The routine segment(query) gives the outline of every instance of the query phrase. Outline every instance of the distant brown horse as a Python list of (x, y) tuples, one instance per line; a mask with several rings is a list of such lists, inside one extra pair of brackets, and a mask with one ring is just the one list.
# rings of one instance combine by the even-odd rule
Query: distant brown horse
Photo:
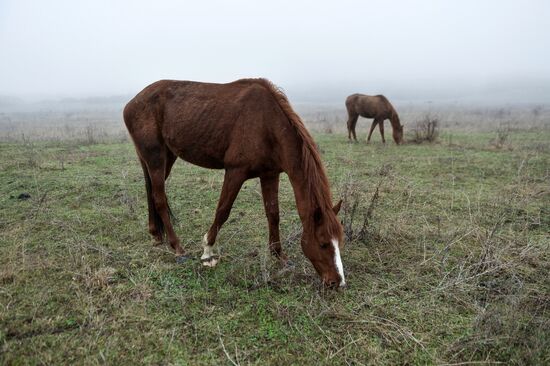
[(393, 138), (396, 144), (403, 143), (403, 125), (400, 124), (399, 116), (391, 104), (385, 96), (381, 95), (371, 96), (360, 94), (352, 94), (346, 98), (346, 107), (348, 114), (347, 129), (348, 127), (348, 139), (351, 140), (352, 136), (357, 141), (355, 129), (359, 115), (366, 118), (374, 118), (368, 135), (367, 142), (369, 142), (374, 129), (378, 123), (383, 143), (385, 143), (383, 120), (389, 119), (391, 123), (393, 132)]
[(243, 79), (225, 84), (162, 80), (148, 86), (129, 102), (124, 109), (124, 120), (135, 145), (145, 178), (149, 216), (149, 231), (157, 242), (162, 242), (165, 232), (179, 262), (187, 258), (173, 229), (165, 189), (165, 182), (177, 157), (204, 168), (225, 169), (224, 181), (213, 224), (203, 238), (204, 251), (201, 257), (204, 265), (215, 266), (218, 260), (212, 250), (218, 233), (228, 216), (243, 182), (259, 176), (269, 230), (269, 249), (281, 262), (286, 263), (287, 257), (282, 251), (279, 234), (279, 213), (278, 200), (279, 174), (284, 171), (288, 176), (294, 191), (298, 211), (303, 227), (301, 242), (302, 250), (322, 278), (324, 284), (331, 287), (343, 286), (345, 282), (339, 247), (343, 245), (343, 229), (336, 216), (341, 206), (341, 201), (333, 208), (328, 179), (315, 143), (283, 93), (266, 79)]

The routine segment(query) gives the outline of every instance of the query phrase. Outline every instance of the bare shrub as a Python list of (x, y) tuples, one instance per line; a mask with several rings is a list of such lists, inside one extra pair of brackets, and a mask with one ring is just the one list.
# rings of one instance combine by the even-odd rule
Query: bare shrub
[(90, 145), (98, 143), (97, 142), (96, 135), (97, 135), (95, 127), (91, 125), (87, 125), (84, 132), (85, 134), (85, 142)]
[(501, 149), (506, 146), (509, 145), (509, 138), (510, 132), (511, 130), (509, 126), (502, 126), (497, 129), (497, 134), (495, 138), (491, 141), (491, 145), (497, 149)]
[[(346, 242), (357, 240), (363, 240), (366, 236), (367, 229), (370, 217), (364, 209), (359, 210), (359, 206), (362, 201), (361, 192), (359, 188), (352, 179), (346, 185), (344, 191), (343, 200), (342, 221)], [(358, 218), (361, 222), (358, 226), (353, 224), (355, 224)], [(377, 196), (378, 191), (376, 191), (375, 196)], [(362, 216), (358, 211), (362, 211)]]
[(379, 200), (379, 191), (381, 186), (392, 167), (386, 164), (380, 168), (379, 175), (381, 177), (377, 184), (374, 192), (370, 199), (368, 205), (365, 205), (366, 201), (364, 195), (363, 188), (350, 176), (344, 188), (342, 218), (342, 222), (347, 242), (356, 241), (363, 241), (367, 238), (369, 225), (373, 215), (374, 210)]
[(39, 156), (37, 150), (36, 152), (36, 147), (33, 141), (24, 134), (22, 134), (21, 138), (22, 142), (25, 147), (26, 156), (27, 158), (27, 165), (33, 168), (38, 168), (40, 167)]
[[(84, 129), (80, 132), (82, 136), (81, 137), (83, 144), (88, 145), (92, 145), (102, 143), (108, 140), (109, 135), (107, 133), (104, 129), (94, 124), (87, 124)], [(115, 136), (111, 135), (111, 138)]]
[(426, 114), (423, 118), (415, 122), (413, 129), (414, 135), (411, 141), (415, 143), (420, 143), (427, 142), (432, 143), (436, 141), (439, 136), (439, 132), (440, 122), (439, 118), (430, 114)]
[[(525, 211), (526, 200), (519, 196), (503, 196), (489, 206), (490, 212), (485, 211), (473, 215), (465, 235), (461, 234), (461, 240), (466, 237), (468, 254), (448, 263), (452, 265), (440, 275), (441, 281), (434, 291), (448, 294), (463, 301), (471, 303), (475, 316), (470, 334), (458, 339), (449, 347), (447, 356), (452, 363), (461, 360), (465, 354), (477, 357), (491, 354), (495, 361), (513, 364), (543, 364), (548, 358), (546, 333), (548, 328), (546, 313), (548, 305), (548, 295), (535, 286), (545, 280), (547, 262), (545, 254), (546, 248), (533, 241), (529, 234), (533, 220)], [(451, 244), (456, 246), (457, 240), (453, 238), (451, 243), (446, 246), (444, 252), (449, 253)], [(541, 267), (534, 271), (533, 263)], [(518, 234), (510, 235), (511, 231)]]

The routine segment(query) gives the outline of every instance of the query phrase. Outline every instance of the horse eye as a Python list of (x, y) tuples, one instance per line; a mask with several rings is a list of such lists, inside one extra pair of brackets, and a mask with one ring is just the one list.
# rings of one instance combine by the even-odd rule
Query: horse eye
[(327, 249), (329, 247), (329, 243), (321, 243), (321, 248), (323, 249)]

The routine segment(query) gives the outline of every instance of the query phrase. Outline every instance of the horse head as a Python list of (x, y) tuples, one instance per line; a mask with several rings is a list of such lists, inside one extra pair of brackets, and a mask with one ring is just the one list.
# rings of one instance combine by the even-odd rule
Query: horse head
[(315, 209), (310, 220), (311, 225), (304, 225), (304, 231), (302, 235), (301, 242), (302, 249), (307, 258), (311, 261), (316, 270), (321, 277), (324, 285), (332, 288), (345, 286), (345, 280), (343, 267), (340, 254), (340, 249), (343, 245), (343, 228), (336, 216), (340, 209), (342, 201), (341, 201), (331, 209), (323, 209), (319, 207)]

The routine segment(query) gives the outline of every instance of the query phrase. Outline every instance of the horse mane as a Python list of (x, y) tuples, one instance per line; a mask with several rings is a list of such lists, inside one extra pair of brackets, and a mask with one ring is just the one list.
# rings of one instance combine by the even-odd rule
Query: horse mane
[(301, 161), (301, 166), (307, 178), (308, 190), (314, 202), (313, 209), (316, 205), (325, 212), (328, 210), (332, 213), (332, 198), (329, 183), (325, 169), (315, 143), (301, 119), (293, 109), (284, 92), (269, 80), (262, 78), (255, 80), (269, 90), (295, 130), (302, 142)]
[(392, 104), (389, 101), (385, 96), (380, 94), (375, 96), (377, 97), (385, 102), (390, 109), (390, 121), (392, 125), (393, 128), (401, 128), (400, 118)]
[(402, 128), (399, 116), (393, 107), (392, 105), (392, 115), (390, 119), (391, 124), (392, 122), (392, 127), (395, 128), (402, 129)]

